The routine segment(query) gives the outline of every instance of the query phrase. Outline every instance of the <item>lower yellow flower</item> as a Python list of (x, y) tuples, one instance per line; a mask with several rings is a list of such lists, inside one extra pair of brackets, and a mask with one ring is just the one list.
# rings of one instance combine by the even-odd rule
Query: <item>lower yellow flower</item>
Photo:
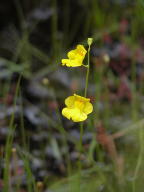
[(78, 122), (83, 121), (87, 119), (87, 115), (93, 111), (93, 107), (91, 103), (90, 104), (90, 100), (91, 99), (87, 98), (74, 94), (73, 96), (70, 96), (67, 98), (65, 100), (66, 107), (62, 110), (62, 115), (69, 119), (70, 121), (70, 119), (75, 122)]
[(83, 65), (83, 61), (85, 56), (87, 52), (83, 45), (77, 45), (76, 49), (69, 51), (67, 55), (68, 57), (68, 59), (62, 59), (62, 65), (66, 65), (68, 67), (77, 67)]

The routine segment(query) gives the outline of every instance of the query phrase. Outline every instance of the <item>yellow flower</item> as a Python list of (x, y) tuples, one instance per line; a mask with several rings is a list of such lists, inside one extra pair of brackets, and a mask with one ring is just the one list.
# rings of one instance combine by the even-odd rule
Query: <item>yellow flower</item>
[(87, 115), (93, 111), (93, 107), (91, 103), (90, 104), (90, 100), (91, 99), (87, 98), (74, 94), (73, 96), (70, 96), (67, 98), (65, 100), (66, 107), (62, 110), (62, 115), (69, 119), (70, 121), (70, 119), (75, 122), (78, 122), (83, 121), (87, 119)]
[(68, 59), (62, 59), (62, 65), (66, 65), (68, 67), (77, 67), (83, 65), (83, 61), (85, 56), (87, 52), (83, 45), (77, 45), (76, 49), (69, 51), (67, 55), (68, 57)]

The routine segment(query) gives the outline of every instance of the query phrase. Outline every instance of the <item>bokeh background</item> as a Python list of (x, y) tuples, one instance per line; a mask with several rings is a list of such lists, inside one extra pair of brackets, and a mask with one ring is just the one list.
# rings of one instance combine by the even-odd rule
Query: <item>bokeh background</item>
[[(84, 190), (88, 192), (130, 192), (143, 192), (144, 168), (144, 74), (144, 0), (138, 0), (45, 0), (1, 0), (0, 5), (0, 192), (78, 192)], [(61, 114), (65, 98), (74, 93), (83, 95), (85, 84), (86, 67), (70, 68), (61, 66), (61, 59), (66, 58), (66, 54), (78, 44), (82, 44), (87, 48), (87, 37), (93, 38), (90, 55), (90, 73), (88, 95), (94, 107), (94, 111), (84, 123), (83, 144), (83, 151), (79, 152), (80, 125), (64, 118)], [(88, 63), (86, 57), (84, 64)]]

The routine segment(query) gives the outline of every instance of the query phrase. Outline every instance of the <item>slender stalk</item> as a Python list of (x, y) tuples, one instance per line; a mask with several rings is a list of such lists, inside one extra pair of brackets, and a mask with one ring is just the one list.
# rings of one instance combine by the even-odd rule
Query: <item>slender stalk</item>
[(82, 142), (83, 130), (83, 122), (81, 122), (80, 125), (80, 136), (79, 149), (81, 153), (82, 150)]
[[(88, 55), (87, 60), (87, 64), (86, 68), (87, 66), (86, 79), (85, 84), (84, 97), (88, 96), (87, 95), (88, 85), (89, 75), (90, 61), (90, 47), (92, 43), (92, 38), (88, 38)], [(80, 123), (80, 143), (79, 148), (81, 152), (82, 150), (82, 143), (83, 129), (83, 123), (84, 122)]]
[(85, 88), (84, 97), (88, 96), (87, 95), (88, 84), (89, 76), (89, 70), (90, 66), (89, 68), (90, 64), (90, 46), (89, 44), (88, 51), (88, 59), (87, 63), (88, 61), (87, 67), (86, 80), (85, 84)]
[[(87, 66), (85, 66), (87, 69), (86, 75), (85, 88), (84, 93), (84, 97), (87, 97), (88, 83), (89, 77), (89, 73), (90, 59), (90, 47), (92, 43), (92, 38), (88, 38), (88, 47), (89, 45), (88, 50), (88, 55)], [(80, 125), (80, 135), (79, 148), (80, 154), (82, 151), (82, 143), (83, 129), (83, 122), (81, 122)], [(82, 167), (81, 165), (80, 158), (78, 163), (79, 171), (79, 190), (77, 191), (81, 191), (81, 184), (80, 186), (81, 180), (81, 171)]]
[(80, 150), (79, 154), (78, 167), (79, 171), (78, 178), (78, 187), (77, 191), (80, 192), (81, 192), (81, 169), (82, 171), (81, 158), (82, 147), (82, 143), (83, 129), (83, 122), (81, 122), (80, 125), (80, 135), (79, 148), (79, 152)]

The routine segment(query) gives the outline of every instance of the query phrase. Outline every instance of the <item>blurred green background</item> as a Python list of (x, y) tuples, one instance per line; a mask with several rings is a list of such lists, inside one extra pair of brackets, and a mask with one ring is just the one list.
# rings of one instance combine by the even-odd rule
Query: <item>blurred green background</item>
[[(144, 84), (144, 0), (138, 0), (56, 0), (1, 0), (0, 5), (0, 192), (79, 192), (85, 190), (89, 192), (143, 192), (144, 166)], [(82, 151), (79, 150), (80, 130), (80, 125), (64, 118), (61, 114), (65, 98), (75, 93), (82, 95), (85, 87), (86, 68), (82, 67), (74, 68), (69, 68), (61, 66), (61, 59), (66, 58), (68, 51), (75, 48), (77, 44), (82, 44), (88, 49), (87, 40), (88, 36), (93, 38), (90, 54), (90, 71), (88, 95), (94, 107), (94, 111), (84, 123), (84, 130), (82, 140)], [(83, 64), (88, 64), (86, 57)]]

